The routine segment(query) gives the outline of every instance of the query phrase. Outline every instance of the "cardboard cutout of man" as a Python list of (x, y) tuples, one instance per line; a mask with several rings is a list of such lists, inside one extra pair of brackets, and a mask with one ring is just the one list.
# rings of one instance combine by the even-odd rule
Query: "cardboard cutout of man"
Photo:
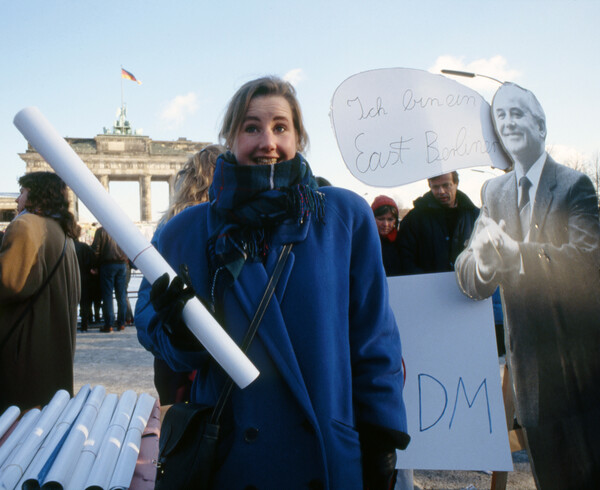
[(545, 151), (546, 121), (542, 107), (531, 92), (511, 83), (505, 83), (497, 90), (492, 103), (492, 113), (496, 130), (506, 151), (514, 161), (514, 169), (506, 174), (486, 182), (482, 189), (482, 209), (469, 245), (456, 261), (457, 280), (464, 293), (475, 300), (489, 297), (499, 284), (505, 305), (505, 334), (508, 364), (516, 400), (517, 420), (525, 429), (530, 457), (538, 489), (597, 488), (600, 475), (600, 286), (599, 262), (600, 228), (598, 218), (598, 202), (592, 183), (587, 176), (557, 163)]

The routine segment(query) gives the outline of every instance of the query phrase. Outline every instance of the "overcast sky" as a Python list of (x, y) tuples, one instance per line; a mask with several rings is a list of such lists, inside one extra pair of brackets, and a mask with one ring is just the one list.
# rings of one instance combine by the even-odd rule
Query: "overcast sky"
[[(424, 182), (391, 189), (370, 188), (357, 181), (346, 168), (339, 153), (328, 116), (333, 92), (346, 78), (366, 70), (394, 67), (418, 68), (438, 73), (441, 68), (469, 70), (517, 83), (534, 91), (546, 111), (548, 126), (547, 144), (557, 159), (590, 158), (598, 152), (600, 100), (597, 94), (600, 45), (600, 3), (594, 0), (496, 1), (427, 0), (403, 1), (318, 1), (286, 2), (266, 0), (261, 2), (230, 1), (210, 2), (186, 1), (27, 1), (3, 2), (0, 8), (0, 57), (3, 67), (0, 83), (0, 192), (18, 192), (17, 178), (25, 172), (25, 164), (16, 154), (26, 150), (26, 142), (11, 122), (21, 108), (35, 104), (64, 137), (93, 137), (112, 124), (121, 102), (121, 65), (143, 82), (142, 86), (124, 79), (124, 97), (132, 126), (153, 139), (175, 140), (179, 137), (215, 143), (224, 108), (234, 91), (245, 81), (268, 73), (286, 77), (296, 86), (311, 141), (307, 157), (315, 173), (340, 186), (352, 188), (369, 200), (381, 193), (388, 193), (407, 206), (428, 188)], [(479, 186), (492, 173), (461, 170), (461, 188), (479, 203)], [(472, 86), (489, 101), (498, 84), (480, 77)], [(119, 199), (137, 195), (126, 185), (111, 185), (111, 192)], [(164, 188), (153, 186), (155, 211), (164, 206)]]

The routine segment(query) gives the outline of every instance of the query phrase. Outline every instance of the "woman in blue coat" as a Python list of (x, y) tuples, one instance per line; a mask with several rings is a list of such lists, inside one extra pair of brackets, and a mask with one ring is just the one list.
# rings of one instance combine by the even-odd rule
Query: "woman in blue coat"
[[(244, 390), (235, 389), (223, 415), (214, 488), (298, 489), (303, 488), (361, 489), (387, 489), (392, 482), (396, 448), (404, 449), (409, 442), (402, 393), (401, 345), (398, 330), (390, 308), (377, 231), (368, 203), (352, 192), (332, 187), (318, 189), (309, 166), (300, 153), (308, 142), (294, 88), (278, 78), (262, 78), (243, 85), (231, 100), (220, 133), (230, 151), (218, 158), (209, 202), (187, 209), (168, 222), (159, 237), (157, 248), (175, 270), (186, 263), (194, 290), (236, 342), (240, 343), (256, 310), (284, 243), (294, 244), (273, 297), (247, 353), (261, 375)], [(214, 405), (227, 376), (180, 321), (166, 307), (156, 312), (150, 300), (151, 285), (142, 283), (136, 310), (136, 324), (141, 343), (167, 361), (174, 370), (198, 370), (192, 391), (192, 401)], [(153, 301), (168, 293), (154, 285)], [(162, 319), (170, 318), (167, 329)]]

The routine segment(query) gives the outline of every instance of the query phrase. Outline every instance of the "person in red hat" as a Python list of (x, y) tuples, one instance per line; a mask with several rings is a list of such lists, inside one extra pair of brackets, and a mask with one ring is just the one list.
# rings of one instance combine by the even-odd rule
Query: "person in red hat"
[(371, 206), (374, 214), (381, 243), (384, 268), (387, 276), (396, 276), (401, 274), (400, 264), (400, 258), (397, 237), (399, 218), (398, 207), (394, 200), (390, 197), (383, 195), (376, 197)]

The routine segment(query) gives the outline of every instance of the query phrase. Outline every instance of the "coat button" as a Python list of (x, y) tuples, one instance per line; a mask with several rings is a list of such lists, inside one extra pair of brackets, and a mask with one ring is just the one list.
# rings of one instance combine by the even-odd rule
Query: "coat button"
[(309, 482), (309, 489), (312, 490), (322, 490), (324, 489), (324, 485), (323, 484), (320, 480), (316, 479), (314, 479)]
[(248, 443), (256, 442), (255, 441), (258, 436), (259, 432), (257, 428), (252, 427), (247, 429), (246, 429), (244, 433), (244, 440)]

